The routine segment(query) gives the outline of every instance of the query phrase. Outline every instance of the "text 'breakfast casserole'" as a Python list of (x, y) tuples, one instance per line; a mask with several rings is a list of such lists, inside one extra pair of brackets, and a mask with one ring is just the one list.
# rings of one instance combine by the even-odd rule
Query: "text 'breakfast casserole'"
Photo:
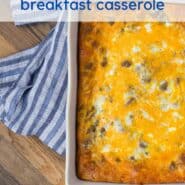
[(117, 182), (128, 183), (152, 183), (185, 182), (185, 28), (184, 23), (80, 23), (79, 40), (79, 70), (77, 124), (77, 170), (78, 176), (82, 179), (92, 181)]

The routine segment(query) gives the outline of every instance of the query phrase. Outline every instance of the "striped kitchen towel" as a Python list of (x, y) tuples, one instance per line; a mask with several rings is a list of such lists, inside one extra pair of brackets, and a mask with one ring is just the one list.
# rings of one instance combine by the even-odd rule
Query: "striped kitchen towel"
[(26, 50), (16, 54), (0, 60), (0, 119), (10, 129), (17, 133), (25, 135), (36, 135), (46, 144), (60, 154), (65, 154), (65, 111), (66, 105), (67, 83), (67, 23), (59, 22), (55, 28), (49, 34), (40, 44), (31, 49)]

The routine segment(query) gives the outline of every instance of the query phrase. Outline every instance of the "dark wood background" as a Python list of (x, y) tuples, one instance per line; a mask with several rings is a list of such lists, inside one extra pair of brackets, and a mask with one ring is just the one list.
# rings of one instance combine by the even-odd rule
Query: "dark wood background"
[[(41, 143), (37, 138), (33, 137), (27, 137), (19, 136), (9, 130), (2, 124), (0, 124), (0, 185), (64, 185), (65, 162), (63, 158)], [(12, 23), (0, 23), (0, 57), (4, 57), (17, 52), (34, 46), (37, 44), (47, 35), (50, 30), (54, 27), (55, 23), (39, 23), (39, 24), (17, 27)]]

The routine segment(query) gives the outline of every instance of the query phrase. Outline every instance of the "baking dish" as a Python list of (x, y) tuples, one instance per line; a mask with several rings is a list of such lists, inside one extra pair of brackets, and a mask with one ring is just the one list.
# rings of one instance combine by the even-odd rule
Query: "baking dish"
[[(78, 41), (78, 23), (76, 22), (71, 22), (73, 23), (69, 23), (69, 27), (68, 48), (68, 52), (69, 58), (68, 62), (69, 66), (69, 87), (68, 96), (67, 103), (68, 101), (67, 108), (67, 145), (66, 166), (66, 185), (112, 185), (119, 185), (116, 183), (103, 183), (83, 181), (79, 179), (78, 178), (76, 174), (76, 104), (77, 84), (77, 60), (78, 52), (77, 54), (78, 48), (77, 49)], [(177, 183), (180, 184), (185, 184), (185, 183)], [(174, 183), (169, 183), (172, 184)]]
[[(76, 174), (76, 104), (77, 84), (77, 62), (78, 52), (77, 54), (78, 48), (77, 49), (78, 41), (78, 24), (77, 22), (69, 23), (69, 36), (68, 40), (69, 46), (69, 58), (68, 62), (69, 66), (69, 87), (68, 96), (67, 103), (68, 101), (67, 110), (67, 145), (66, 166), (66, 185), (114, 185), (118, 185), (118, 183), (113, 183), (93, 182), (83, 181), (78, 178)], [(185, 183), (177, 183), (180, 184), (185, 184)], [(175, 182), (174, 185), (176, 184)]]

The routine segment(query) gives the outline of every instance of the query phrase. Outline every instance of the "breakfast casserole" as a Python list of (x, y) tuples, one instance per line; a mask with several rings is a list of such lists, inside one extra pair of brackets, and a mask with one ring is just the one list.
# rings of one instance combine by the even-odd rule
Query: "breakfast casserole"
[(139, 183), (166, 183), (185, 182), (185, 25), (181, 23), (111, 23), (81, 23), (79, 33), (79, 59), (78, 92), (77, 123), (77, 173), (79, 178), (84, 180), (100, 182)]

